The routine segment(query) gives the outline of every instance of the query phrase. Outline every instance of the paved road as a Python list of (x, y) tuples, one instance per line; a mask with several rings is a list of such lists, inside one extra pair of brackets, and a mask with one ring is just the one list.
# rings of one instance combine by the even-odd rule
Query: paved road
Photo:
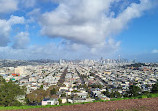
[(99, 79), (104, 85), (105, 86), (107, 86), (108, 83), (106, 82), (100, 77), (94, 73), (90, 73), (93, 74), (95, 78)]
[(82, 85), (86, 84), (85, 83), (84, 79), (81, 75), (76, 68), (75, 69), (77, 73), (80, 78)]
[(68, 71), (67, 72), (68, 67), (67, 66), (64, 70), (64, 71), (61, 76), (59, 80), (58, 81), (57, 85), (60, 87), (62, 86), (65, 80), (65, 77)]

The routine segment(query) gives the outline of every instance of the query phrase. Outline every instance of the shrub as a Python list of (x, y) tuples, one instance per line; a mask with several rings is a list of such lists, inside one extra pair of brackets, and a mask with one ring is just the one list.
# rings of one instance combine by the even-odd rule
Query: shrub
[(141, 98), (144, 99), (142, 98), (147, 98), (147, 96), (146, 95), (142, 95)]

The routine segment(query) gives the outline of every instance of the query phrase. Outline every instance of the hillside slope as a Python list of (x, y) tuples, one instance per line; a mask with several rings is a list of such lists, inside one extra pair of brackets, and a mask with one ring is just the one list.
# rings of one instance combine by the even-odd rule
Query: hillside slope
[(124, 100), (116, 101), (100, 102), (92, 103), (82, 104), (76, 105), (64, 106), (49, 108), (39, 108), (35, 109), (19, 110), (15, 110), (18, 111), (158, 111), (158, 98), (146, 98), (144, 99), (136, 99)]

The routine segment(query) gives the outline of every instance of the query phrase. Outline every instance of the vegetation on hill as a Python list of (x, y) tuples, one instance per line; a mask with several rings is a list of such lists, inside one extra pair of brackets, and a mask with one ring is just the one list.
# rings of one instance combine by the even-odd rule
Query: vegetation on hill
[(152, 85), (152, 90), (151, 88), (152, 93), (158, 93), (158, 81), (156, 84)]
[(17, 98), (22, 95), (25, 95), (25, 88), (23, 87), (21, 87), (17, 84), (16, 84), (10, 80), (11, 81), (7, 82), (3, 79), (4, 78), (0, 76), (0, 106), (18, 106), (23, 104), (19, 101), (18, 100)]
[(26, 101), (27, 105), (40, 105), (41, 101), (46, 98), (50, 98), (52, 96), (56, 95), (57, 91), (59, 88), (56, 86), (52, 86), (50, 87), (46, 90), (43, 90), (43, 87), (38, 88), (40, 89), (35, 90), (31, 93), (26, 95)]

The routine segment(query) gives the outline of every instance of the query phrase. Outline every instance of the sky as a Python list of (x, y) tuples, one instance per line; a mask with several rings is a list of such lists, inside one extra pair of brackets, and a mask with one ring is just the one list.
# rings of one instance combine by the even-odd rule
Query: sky
[(131, 59), (129, 60), (135, 59), (142, 62), (158, 62), (158, 43), (157, 45), (158, 37), (158, 1), (156, 0), (0, 0), (0, 59), (18, 59), (22, 60), (39, 59), (56, 59), (54, 60), (63, 59), (97, 59), (102, 57), (106, 59), (109, 58), (113, 59), (117, 59), (119, 54), (122, 58)]

